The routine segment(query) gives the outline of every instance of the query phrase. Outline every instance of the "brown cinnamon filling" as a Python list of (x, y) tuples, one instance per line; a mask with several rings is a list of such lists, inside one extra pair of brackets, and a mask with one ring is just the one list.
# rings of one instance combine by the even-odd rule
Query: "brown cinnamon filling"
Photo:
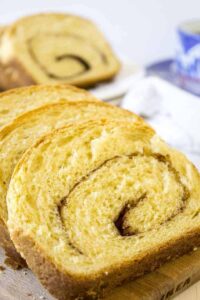
[[(140, 235), (144, 233), (145, 232), (140, 232), (137, 230), (132, 231), (130, 227), (124, 225), (124, 221), (127, 213), (132, 209), (133, 209), (138, 206), (140, 202), (145, 200), (147, 195), (145, 194), (138, 199), (131, 202), (126, 203), (120, 212), (117, 218), (114, 222), (115, 225), (119, 232), (121, 236), (125, 236)], [(174, 168), (171, 163), (169, 157), (161, 155), (162, 154), (152, 154), (154, 155), (149, 155), (147, 156), (152, 156), (158, 160), (159, 161), (167, 164), (168, 168), (174, 175), (176, 179), (182, 187), (184, 192), (183, 191), (182, 203), (179, 209), (175, 210), (173, 214), (170, 216), (163, 222), (157, 225), (161, 226), (165, 224), (170, 221), (179, 214), (183, 212), (186, 207), (186, 202), (190, 195), (188, 190), (182, 183), (180, 179), (180, 177), (178, 173)], [(139, 154), (134, 154), (128, 157), (131, 157), (136, 156)]]
[[(124, 221), (127, 213), (131, 210), (137, 207), (141, 202), (145, 201), (149, 197), (145, 192), (144, 194), (137, 199), (138, 200), (133, 199), (132, 201), (128, 201), (123, 207), (116, 218), (113, 221), (113, 222), (119, 233), (123, 237), (133, 236), (134, 235), (143, 236), (144, 232), (137, 229), (133, 230), (128, 226), (124, 224)], [(188, 190), (181, 181), (179, 173), (175, 170), (170, 161), (169, 157), (158, 154), (147, 153), (146, 156), (152, 157), (161, 162), (167, 164), (168, 169), (174, 174), (175, 178), (183, 190), (183, 195), (181, 201), (181, 205), (163, 222), (157, 225), (161, 226), (169, 222), (179, 214), (183, 212), (186, 207), (188, 199), (190, 195)], [(85, 176), (78, 182), (72, 188), (67, 196), (63, 197), (58, 208), (58, 213), (60, 217), (62, 223), (64, 228), (64, 221), (62, 218), (62, 211), (63, 207), (67, 205), (67, 200), (69, 196), (79, 184), (86, 180), (94, 173), (99, 169), (105, 165), (110, 161), (120, 158), (118, 155), (104, 162)], [(131, 159), (134, 157), (143, 155), (139, 153), (135, 153), (127, 157)], [(75, 247), (74, 247), (81, 255), (83, 253)], [(153, 230), (149, 229), (148, 231)]]
[(121, 236), (128, 236), (135, 235), (139, 234), (139, 231), (137, 230), (132, 231), (129, 226), (124, 226), (124, 220), (126, 215), (130, 209), (134, 209), (138, 204), (146, 198), (146, 194), (143, 195), (135, 201), (126, 203), (125, 205), (120, 212), (117, 218), (114, 222), (115, 226), (118, 230)]
[[(30, 55), (35, 62), (47, 76), (53, 79), (63, 80), (67, 80), (75, 78), (88, 72), (91, 68), (90, 63), (80, 56), (68, 53), (57, 56), (55, 56), (54, 60), (59, 62), (60, 61), (73, 60), (77, 62), (81, 67), (82, 70), (72, 75), (66, 76), (59, 76), (48, 71), (46, 67), (38, 60), (36, 55), (33, 50), (31, 43), (32, 43), (33, 38), (27, 41), (28, 49)], [(90, 43), (90, 47), (92, 47), (96, 52), (98, 56), (100, 56), (102, 63), (106, 65), (108, 62), (107, 58), (104, 53), (103, 53), (94, 45)], [(81, 40), (82, 38), (76, 35), (70, 35), (77, 39)], [(58, 36), (63, 36), (66, 40), (68, 35), (60, 35)], [(59, 35), (55, 35), (55, 39), (56, 41), (56, 37)]]

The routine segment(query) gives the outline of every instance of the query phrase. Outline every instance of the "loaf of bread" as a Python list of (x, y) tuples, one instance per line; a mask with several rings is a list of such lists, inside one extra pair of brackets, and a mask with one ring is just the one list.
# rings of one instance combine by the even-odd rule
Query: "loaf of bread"
[(108, 117), (112, 119), (122, 120), (123, 119), (134, 121), (139, 120), (139, 117), (129, 112), (102, 102), (67, 102), (65, 99), (65, 102), (57, 103), (41, 107), (35, 110), (29, 112), (15, 119), (1, 130), (0, 131), (0, 225), (1, 229), (0, 244), (5, 250), (7, 255), (20, 265), (23, 263), (20, 256), (16, 252), (12, 242), (10, 240), (6, 225), (7, 218), (6, 195), (12, 173), (16, 164), (27, 148), (42, 135), (47, 133), (56, 128), (62, 127), (64, 125), (69, 122), (75, 123), (78, 120), (84, 120), (94, 118)]
[(68, 83), (80, 86), (90, 86), (99, 82), (111, 79), (119, 71), (119, 61), (115, 56), (107, 42), (101, 33), (92, 22), (83, 18), (73, 15), (48, 13), (50, 14), (42, 14), (25, 17), (4, 29), (0, 49), (0, 59), (4, 72), (8, 74), (7, 79), (3, 83), (5, 89), (34, 84), (61, 83)]
[(140, 121), (136, 122), (108, 120), (104, 119), (72, 124), (57, 130), (43, 137), (30, 147), (16, 166), (10, 183), (7, 197), (8, 213), (8, 227), (12, 238), (18, 250), (26, 260), (29, 266), (38, 276), (46, 288), (60, 300), (73, 299), (97, 299), (114, 287), (125, 281), (132, 279), (154, 269), (166, 261), (182, 254), (200, 245), (200, 175), (192, 164), (180, 153), (170, 148), (157, 136), (153, 130)]
[(67, 85), (63, 84), (64, 85), (44, 85), (28, 87), (20, 88), (11, 90), (6, 92), (0, 93), (0, 127), (4, 126), (11, 121), (16, 117), (26, 112), (44, 105), (58, 102), (67, 100), (72, 102), (73, 101), (93, 101), (97, 102), (98, 100), (88, 92), (82, 89)]

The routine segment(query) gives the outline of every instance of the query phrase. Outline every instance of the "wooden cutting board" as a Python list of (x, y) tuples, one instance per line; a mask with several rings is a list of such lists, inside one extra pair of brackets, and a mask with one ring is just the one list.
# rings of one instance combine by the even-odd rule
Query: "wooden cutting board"
[[(105, 299), (108, 300), (164, 300), (172, 298), (199, 280), (200, 280), (200, 249), (167, 264), (155, 271), (121, 287), (115, 289), (110, 296)], [(43, 289), (30, 270), (26, 269), (18, 271), (15, 271), (7, 267), (0, 272), (0, 300), (56, 300)], [(190, 289), (190, 294), (184, 293), (177, 297), (176, 300), (200, 300), (200, 281), (197, 287), (192, 290)], [(3, 262), (4, 258), (3, 254), (0, 250), (0, 265), (5, 266)]]

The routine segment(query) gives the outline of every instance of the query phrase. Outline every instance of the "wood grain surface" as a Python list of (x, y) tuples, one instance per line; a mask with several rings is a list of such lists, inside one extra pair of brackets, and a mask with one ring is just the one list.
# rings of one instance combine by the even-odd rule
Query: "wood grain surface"
[[(197, 250), (174, 261), (166, 264), (154, 272), (146, 275), (130, 283), (124, 285), (115, 289), (110, 296), (105, 299), (107, 300), (164, 300), (173, 298), (177, 300), (200, 300), (200, 282), (192, 286), (190, 286), (200, 279), (200, 250)], [(0, 265), (6, 268), (0, 271), (0, 300), (56, 300), (45, 291), (30, 270), (26, 269), (15, 271), (6, 266), (5, 267), (3, 254), (0, 250)], [(184, 290), (187, 290), (183, 293), (180, 293)], [(176, 297), (177, 293), (180, 295)]]

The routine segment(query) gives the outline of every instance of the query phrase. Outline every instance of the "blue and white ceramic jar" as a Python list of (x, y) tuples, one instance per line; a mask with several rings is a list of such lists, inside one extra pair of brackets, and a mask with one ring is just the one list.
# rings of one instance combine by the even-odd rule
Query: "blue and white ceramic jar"
[(188, 77), (196, 81), (196, 80), (200, 82), (200, 20), (195, 20), (197, 21), (193, 21), (181, 24), (178, 28), (177, 32), (178, 34), (178, 48), (176, 54), (176, 64), (177, 72), (184, 76)]

